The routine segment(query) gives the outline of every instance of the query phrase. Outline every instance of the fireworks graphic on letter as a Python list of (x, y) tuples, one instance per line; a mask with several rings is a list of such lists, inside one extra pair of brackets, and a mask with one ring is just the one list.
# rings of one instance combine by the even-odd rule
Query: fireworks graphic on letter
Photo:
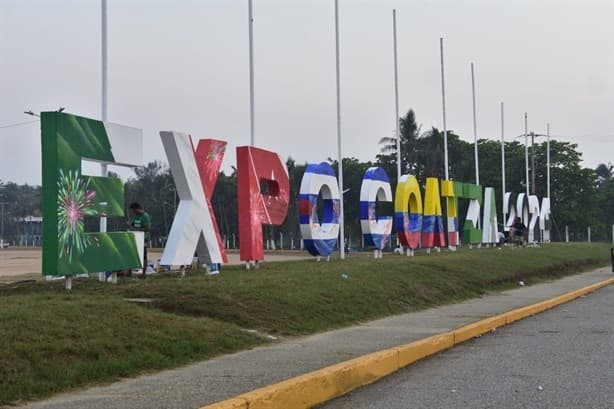
[(213, 143), (211, 149), (208, 154), (207, 157), (208, 160), (217, 160), (219, 156), (224, 154), (225, 150), (225, 145), (227, 145), (223, 142), (219, 142), (217, 143)]
[(58, 237), (60, 245), (60, 258), (68, 258), (68, 262), (72, 261), (73, 253), (83, 253), (86, 248), (91, 244), (92, 240), (85, 234), (84, 219), (87, 216), (95, 216), (99, 213), (95, 209), (93, 200), (97, 192), (88, 189), (89, 182), (81, 179), (78, 171), (69, 171), (66, 175), (61, 168), (58, 183)]

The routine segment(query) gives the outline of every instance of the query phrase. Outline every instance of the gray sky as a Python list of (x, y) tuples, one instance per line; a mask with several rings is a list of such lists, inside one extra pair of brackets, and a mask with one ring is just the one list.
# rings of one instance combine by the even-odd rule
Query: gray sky
[[(398, 9), (400, 104), (402, 112), (413, 107), (424, 130), (431, 126), (442, 127), (439, 69), (439, 37), (445, 37), (447, 124), (468, 141), (473, 139), (471, 103), (470, 62), (475, 62), (479, 138), (500, 138), (499, 102), (506, 102), (506, 136), (511, 137), (523, 133), (523, 111), (529, 111), (529, 129), (544, 133), (549, 121), (553, 134), (578, 143), (587, 167), (614, 160), (614, 0), (404, 0), (340, 0), (342, 123), (345, 155), (370, 161), (378, 152), (378, 138), (391, 135), (394, 127), (392, 44), (392, 8)], [(146, 160), (166, 159), (157, 131), (175, 130), (229, 141), (224, 168), (235, 163), (234, 147), (249, 143), (247, 0), (109, 0), (109, 121), (144, 129)], [(333, 0), (255, 0), (256, 145), (302, 161), (316, 162), (336, 154), (336, 129)], [(95, 118), (100, 116), (100, 0), (0, 0), (0, 126), (29, 120), (23, 110), (43, 111), (65, 106), (69, 112)], [(38, 123), (0, 130), (0, 180), (40, 184), (40, 136)]]

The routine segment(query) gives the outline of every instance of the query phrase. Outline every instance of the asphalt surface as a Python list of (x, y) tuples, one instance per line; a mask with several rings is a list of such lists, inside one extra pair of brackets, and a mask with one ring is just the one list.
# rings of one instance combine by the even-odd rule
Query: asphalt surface
[(380, 381), (320, 406), (327, 409), (366, 408), (392, 409), (397, 408), (559, 408), (614, 408), (614, 286), (610, 286), (546, 312), (500, 329), (412, 365)]

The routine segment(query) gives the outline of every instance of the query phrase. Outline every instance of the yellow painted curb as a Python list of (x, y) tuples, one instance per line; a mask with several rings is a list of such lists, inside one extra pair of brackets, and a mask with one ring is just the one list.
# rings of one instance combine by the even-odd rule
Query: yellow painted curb
[(279, 408), (308, 408), (335, 397), (343, 395), (356, 388), (373, 382), (398, 370), (398, 352), (394, 349), (388, 349), (363, 356), (284, 381), (255, 390), (239, 396), (249, 402), (248, 409)]
[(496, 328), (506, 325), (506, 318), (505, 314), (501, 314), (495, 316), (483, 319), (459, 328), (453, 331), (454, 339), (454, 345), (461, 343), (478, 336), (491, 331)]
[(249, 404), (247, 400), (240, 398), (233, 398), (226, 400), (206, 406), (209, 409), (249, 409)]
[(274, 384), (263, 387), (220, 402), (205, 406), (200, 409), (293, 409), (308, 408), (345, 394), (357, 388), (374, 382), (412, 363), (505, 325), (544, 311), (614, 283), (614, 277), (550, 299), (480, 320), (449, 332), (439, 334), (403, 345), (368, 354)]
[(399, 364), (398, 369), (400, 369), (412, 363), (428, 356), (452, 347), (454, 344), (454, 335), (452, 331), (432, 336), (397, 347)]

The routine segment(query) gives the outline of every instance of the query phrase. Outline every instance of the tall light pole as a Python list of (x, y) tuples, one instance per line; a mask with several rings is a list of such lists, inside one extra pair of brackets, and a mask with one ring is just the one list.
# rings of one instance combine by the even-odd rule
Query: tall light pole
[(547, 197), (550, 198), (550, 170), (551, 166), (550, 155), (550, 125), (548, 122), (547, 127), (547, 178)]
[(8, 202), (0, 202), (1, 210), (0, 232), (0, 249), (4, 247), (4, 216), (5, 206)]
[[(101, 0), (101, 120), (106, 123), (107, 119), (108, 95), (108, 77), (107, 73), (108, 67), (108, 59), (107, 26), (107, 0)], [(100, 217), (100, 231), (102, 232), (106, 231), (106, 217)], [(102, 176), (107, 176), (108, 172), (107, 164), (101, 164)]]
[(340, 89), (340, 68), (339, 45), (339, 19), (338, 0), (335, 0), (334, 6), (335, 8), (335, 40), (336, 62), (336, 102), (337, 124), (338, 159), (339, 179), (340, 203), (340, 213), (339, 217), (340, 229), (340, 240), (339, 253), (341, 259), (345, 259), (344, 217), (344, 199), (343, 176), (342, 151), (341, 124), (341, 112)]
[(506, 220), (505, 197), (506, 189), (506, 180), (505, 157), (505, 152), (504, 129), (504, 104), (502, 101), (500, 105), (501, 113), (501, 159), (502, 181), (502, 196), (503, 222), (505, 226)]
[(402, 173), (401, 158), (401, 154), (399, 114), (399, 107), (398, 84), (398, 70), (397, 47), (397, 37), (396, 14), (396, 9), (393, 9), (393, 39), (394, 61), (394, 80), (395, 102), (396, 143), (397, 153), (397, 184), (400, 179)]
[(531, 178), (532, 182), (531, 183), (531, 194), (534, 195), (536, 194), (536, 174), (535, 153), (535, 136), (536, 136), (534, 132), (530, 132), (531, 138)]
[[(107, 121), (108, 95), (108, 53), (107, 30), (107, 0), (101, 0), (101, 120), (105, 123)], [(100, 217), (99, 222), (99, 228), (100, 232), (107, 232), (107, 217)], [(108, 167), (106, 163), (102, 163), (101, 166), (101, 176), (106, 177), (108, 174)], [(98, 281), (106, 281), (106, 276), (104, 272), (98, 272)]]
[(255, 146), (255, 105), (254, 82), (254, 57), (253, 34), (253, 25), (254, 21), (253, 16), (253, 4), (252, 0), (248, 0), (248, 9), (249, 41), (249, 76), (250, 98), (250, 145)]
[(471, 71), (472, 93), (473, 120), (474, 144), (475, 168), (476, 185), (480, 185), (479, 174), (479, 166), (478, 145), (477, 132), (476, 109), (475, 87), (474, 70), (474, 64), (475, 63), (471, 62)]
[(108, 64), (107, 37), (107, 0), (101, 0), (101, 118), (103, 122), (107, 121), (107, 103), (108, 93), (107, 82), (108, 78), (107, 74)]
[(442, 100), (443, 126), (444, 130), (444, 157), (445, 175), (445, 179), (449, 180), (448, 152), (447, 135), (446, 115), (445, 96), (444, 64), (443, 42), (443, 38), (440, 38), (440, 51), (441, 73), (441, 78)]
[(525, 167), (526, 189), (526, 195), (528, 198), (529, 194), (530, 183), (529, 180), (529, 170), (528, 149), (528, 116), (526, 112), (525, 112), (524, 116), (525, 128), (524, 139), (525, 137)]

